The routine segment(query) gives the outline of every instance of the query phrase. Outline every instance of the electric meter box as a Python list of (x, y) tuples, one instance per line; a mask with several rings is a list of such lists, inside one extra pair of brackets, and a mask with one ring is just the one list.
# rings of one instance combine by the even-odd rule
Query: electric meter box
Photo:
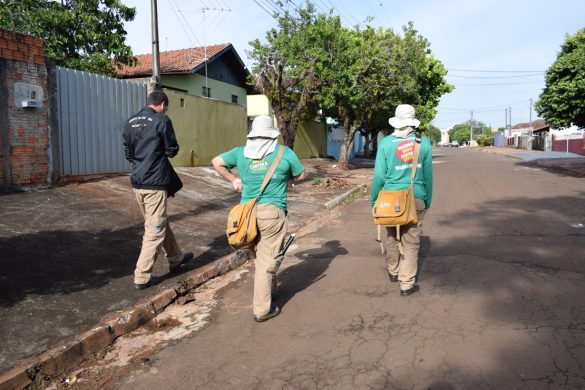
[(41, 108), (43, 100), (43, 91), (41, 86), (22, 83), (14, 83), (14, 98), (15, 106), (19, 108)]

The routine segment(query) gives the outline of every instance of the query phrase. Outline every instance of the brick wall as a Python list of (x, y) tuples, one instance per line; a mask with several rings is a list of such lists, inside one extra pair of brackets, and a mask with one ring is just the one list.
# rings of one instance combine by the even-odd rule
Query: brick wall
[(585, 156), (585, 132), (581, 138), (565, 139), (559, 139), (553, 135), (552, 138), (552, 151), (567, 152), (577, 154)]
[[(0, 29), (0, 151), (0, 168), (0, 185), (9, 187), (16, 186), (27, 186), (45, 184), (50, 183), (49, 176), (49, 106), (47, 84), (48, 73), (44, 53), (44, 40)], [(38, 86), (43, 90), (42, 108), (18, 108), (15, 99), (15, 83), (22, 83)]]

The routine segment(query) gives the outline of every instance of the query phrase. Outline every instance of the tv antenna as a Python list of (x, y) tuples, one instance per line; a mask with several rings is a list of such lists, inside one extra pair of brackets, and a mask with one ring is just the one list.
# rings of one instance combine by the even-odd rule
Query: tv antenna
[[(208, 78), (208, 59), (207, 54), (206, 31), (206, 13), (211, 13), (209, 12), (217, 13), (217, 15), (213, 21), (217, 21), (219, 16), (223, 14), (225, 15), (229, 12), (231, 12), (231, 9), (210, 7), (203, 7), (193, 11), (183, 11), (186, 12), (192, 12), (201, 13), (203, 17), (203, 38), (204, 60), (205, 84), (205, 97), (209, 97)], [(218, 22), (218, 26), (219, 24), (222, 22)]]

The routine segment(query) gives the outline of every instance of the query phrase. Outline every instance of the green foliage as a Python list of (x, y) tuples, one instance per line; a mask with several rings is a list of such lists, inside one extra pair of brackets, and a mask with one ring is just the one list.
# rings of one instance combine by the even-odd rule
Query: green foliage
[[(464, 123), (455, 125), (449, 133), (449, 138), (451, 141), (455, 140), (462, 144), (470, 140), (471, 125), (473, 125), (473, 139), (479, 143), (477, 134), (480, 133), (482, 134), (478, 137), (485, 136), (489, 137), (492, 136), (492, 130), (485, 123), (478, 121), (474, 120), (472, 121), (470, 120)], [(492, 145), (493, 143), (493, 136), (492, 138)]]
[(113, 64), (129, 64), (133, 59), (131, 48), (125, 44), (126, 33), (123, 23), (134, 19), (136, 11), (122, 4), (121, 0), (63, 0), (59, 1), (43, 0), (1, 0), (0, 5), (0, 28), (34, 36), (45, 40), (45, 56), (60, 66), (103, 74), (114, 75), (116, 69)]
[(481, 146), (493, 146), (494, 144), (494, 137), (491, 135), (484, 135), (486, 134), (479, 136), (476, 140), (477, 143)]
[(253, 61), (254, 84), (268, 97), (288, 147), (293, 145), (296, 128), (300, 122), (314, 114), (317, 108), (321, 108), (325, 114), (335, 118), (346, 130), (341, 152), (340, 167), (348, 168), (344, 161), (351, 146), (355, 132), (359, 131), (372, 141), (379, 130), (388, 128), (388, 118), (392, 116), (397, 105), (407, 103), (414, 106), (422, 123), (421, 131), (430, 131), (430, 122), (436, 114), (436, 108), (442, 95), (454, 89), (444, 80), (448, 70), (431, 55), (429, 42), (417, 33), (412, 24), (403, 28), (402, 34), (396, 34), (390, 29), (376, 29), (370, 26), (349, 29), (342, 26), (338, 17), (317, 13), (312, 3), (307, 2), (304, 8), (299, 8), (278, 18), (278, 28), (268, 31), (265, 44), (257, 40), (250, 42), (252, 50), (249, 54)]
[(331, 111), (347, 131), (342, 148), (340, 162), (341, 167), (347, 166), (345, 153), (350, 150), (354, 132), (359, 129), (362, 133), (369, 133), (373, 139), (378, 131), (388, 127), (388, 118), (393, 116), (396, 106), (402, 103), (408, 103), (414, 106), (421, 121), (421, 130), (425, 131), (430, 129), (430, 120), (435, 116), (440, 97), (454, 88), (443, 79), (447, 72), (442, 64), (431, 56), (428, 41), (419, 35), (410, 23), (403, 30), (403, 34), (399, 35), (388, 29), (374, 29), (368, 25), (365, 29), (342, 30), (337, 37), (337, 49), (333, 64), (319, 97), (321, 105)]
[(459, 144), (461, 144), (467, 141), (469, 141), (470, 137), (470, 128), (469, 124), (458, 124), (453, 127), (449, 133), (449, 138), (452, 142), (454, 140), (459, 142)]
[(440, 142), (441, 138), (441, 134), (440, 129), (432, 125), (430, 125), (427, 130), (423, 130), (422, 134), (428, 136), (432, 143), (436, 144)]
[(342, 27), (338, 18), (331, 15), (317, 14), (315, 8), (310, 2), (305, 7), (296, 9), (294, 13), (287, 12), (278, 18), (278, 28), (267, 31), (265, 44), (258, 39), (251, 42), (252, 51), (248, 53), (254, 62), (252, 70), (254, 75), (254, 83), (268, 98), (282, 131), (285, 143), (292, 148), (298, 124), (304, 120), (314, 115), (318, 108), (315, 97), (324, 83), (323, 76), (324, 70), (330, 68), (333, 47), (330, 42), (334, 41), (338, 31)]
[(539, 100), (535, 105), (536, 110), (553, 128), (568, 127), (572, 124), (585, 128), (585, 27), (573, 35), (567, 35), (556, 60), (546, 73), (545, 86)]

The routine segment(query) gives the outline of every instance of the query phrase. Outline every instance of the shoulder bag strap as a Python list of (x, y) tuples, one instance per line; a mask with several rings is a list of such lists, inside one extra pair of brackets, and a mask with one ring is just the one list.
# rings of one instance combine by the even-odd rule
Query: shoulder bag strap
[(420, 146), (418, 142), (415, 140), (415, 144), (414, 148), (415, 148), (413, 159), (412, 167), (411, 182), (411, 187), (413, 186), (417, 168), (418, 164), (418, 159)]
[(278, 145), (279, 150), (278, 151), (274, 161), (273, 162), (263, 181), (258, 197), (260, 197), (275, 171), (283, 153), (284, 148), (282, 145)]

